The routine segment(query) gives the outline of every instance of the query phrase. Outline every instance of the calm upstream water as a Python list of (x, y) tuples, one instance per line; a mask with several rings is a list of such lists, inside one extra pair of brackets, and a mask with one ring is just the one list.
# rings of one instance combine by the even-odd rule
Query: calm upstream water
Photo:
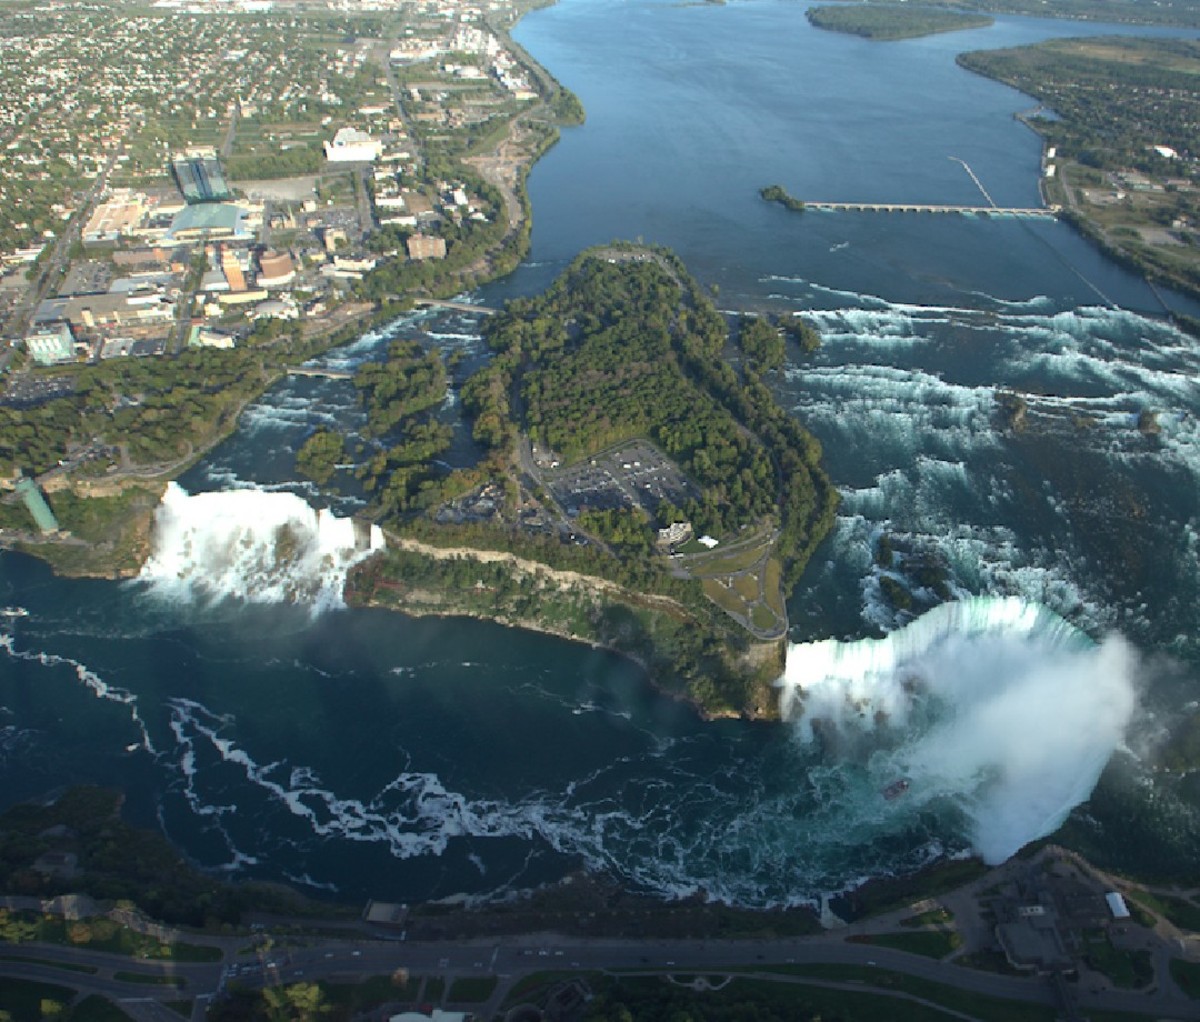
[[(979, 31), (885, 45), (811, 29), (799, 4), (766, 0), (720, 6), (569, 0), (523, 20), (516, 37), (585, 103), (589, 123), (569, 131), (530, 175), (535, 224), (530, 262), (474, 297), (487, 304), (544, 287), (581, 248), (622, 236), (671, 245), (728, 310), (806, 311), (823, 332), (823, 350), (779, 374), (778, 394), (819, 436), (843, 500), (837, 526), (792, 599), (793, 643), (781, 694), (794, 718), (777, 727), (705, 722), (651, 691), (637, 668), (606, 653), (478, 622), (423, 620), (338, 608), (347, 532), (295, 478), (292, 452), (317, 425), (356, 426), (353, 388), (342, 381), (288, 380), (247, 411), (237, 433), (168, 496), (157, 554), (141, 582), (62, 581), (30, 558), (0, 554), (0, 605), (25, 607), (28, 617), (0, 620), (0, 793), (6, 803), (86, 780), (122, 786), (137, 820), (158, 825), (197, 863), (238, 876), (278, 879), (343, 897), (414, 899), (504, 893), (550, 882), (585, 864), (662, 896), (697, 892), (747, 905), (802, 901), (942, 855), (974, 850), (994, 862), (1067, 820), (1070, 839), (1106, 863), (1178, 871), (1200, 855), (1200, 794), (1147, 766), (1169, 720), (1196, 707), (1200, 362), (1195, 343), (1163, 322), (1164, 303), (1200, 315), (1187, 299), (1149, 289), (1057, 223), (926, 215), (792, 214), (757, 197), (772, 182), (807, 200), (981, 203), (965, 161), (998, 205), (1037, 206), (1040, 141), (1011, 116), (1031, 99), (956, 68), (955, 53), (1110, 29), (1013, 18)], [(324, 358), (341, 367), (380, 357), (390, 335), (416, 336), (465, 355), (463, 373), (483, 358), (476, 316), (419, 314)], [(914, 619), (883, 595), (900, 585), (919, 611), (940, 602), (926, 585), (933, 566), (955, 600)], [(1027, 395), (1027, 424), (1019, 434), (1003, 428), (996, 397), (1004, 389)], [(290, 521), (302, 557), (276, 564), (272, 528)], [(468, 464), (474, 453), (464, 429), (449, 461)], [(1143, 411), (1157, 416), (1158, 436), (1138, 430)], [(910, 781), (904, 797), (885, 797), (897, 778)], [(876, 554), (883, 535), (895, 551), (889, 564)], [(814, 737), (813, 714), (832, 722)]]

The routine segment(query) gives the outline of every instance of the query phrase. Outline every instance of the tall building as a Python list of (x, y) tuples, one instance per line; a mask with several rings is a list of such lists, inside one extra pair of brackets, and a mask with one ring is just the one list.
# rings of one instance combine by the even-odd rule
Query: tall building
[(221, 269), (229, 284), (230, 290), (234, 292), (245, 291), (247, 287), (240, 262), (236, 254), (230, 248), (222, 248), (221, 259)]
[(51, 365), (63, 362), (72, 361), (75, 357), (74, 339), (68, 324), (64, 322), (58, 322), (45, 325), (27, 335), (25, 339), (26, 348), (34, 361), (41, 365)]
[(181, 192), (188, 204), (228, 201), (233, 195), (226, 181), (221, 163), (213, 149), (193, 149), (172, 159), (171, 167)]

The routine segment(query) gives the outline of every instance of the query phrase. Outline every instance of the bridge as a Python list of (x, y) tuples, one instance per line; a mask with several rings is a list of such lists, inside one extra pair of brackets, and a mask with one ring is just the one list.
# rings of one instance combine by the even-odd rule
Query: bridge
[(953, 214), (998, 217), (1054, 219), (1062, 209), (1058, 206), (1038, 207), (1013, 207), (896, 203), (817, 202), (804, 202), (805, 210), (864, 212)]
[(978, 177), (966, 161), (951, 155), (949, 159), (961, 165), (987, 202), (987, 206), (969, 205), (915, 204), (901, 203), (869, 203), (805, 202), (803, 208), (818, 210), (864, 212), (957, 214), (971, 216), (984, 216), (1004, 218), (1027, 218), (1054, 219), (1062, 209), (1057, 205), (1033, 208), (999, 207)]
[(448, 310), (472, 313), (480, 313), (484, 315), (492, 315), (499, 311), (493, 307), (450, 300), (426, 299), (415, 299), (413, 304), (417, 307)]
[(354, 372), (349, 370), (330, 369), (318, 367), (299, 366), (288, 368), (286, 372), (290, 376), (314, 377), (330, 379), (343, 379), (348, 380), (354, 377)]

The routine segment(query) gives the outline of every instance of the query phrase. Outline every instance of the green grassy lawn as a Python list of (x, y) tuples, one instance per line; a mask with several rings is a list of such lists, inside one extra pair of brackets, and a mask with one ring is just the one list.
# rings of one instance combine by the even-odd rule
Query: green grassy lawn
[(329, 1004), (349, 1009), (353, 1013), (362, 1012), (376, 1005), (387, 1002), (410, 1002), (416, 999), (420, 984), (420, 977), (400, 978), (400, 983), (391, 975), (381, 975), (368, 978), (357, 984), (346, 984), (323, 981), (319, 983)]
[(1133, 891), (1126, 896), (1133, 901), (1163, 916), (1172, 923), (1182, 929), (1200, 932), (1200, 908), (1183, 899), (1166, 895), (1159, 895), (1141, 891)]
[(115, 1004), (97, 995), (90, 995), (68, 1011), (67, 1018), (73, 1022), (130, 1022), (130, 1017)]
[[(712, 1008), (720, 1018), (834, 1019), (844, 1022), (924, 1022), (953, 1018), (952, 1011), (988, 1022), (1051, 1022), (1056, 1014), (1048, 1007), (979, 997), (934, 983), (914, 984), (913, 990), (884, 980), (893, 975), (880, 970), (855, 970), (851, 967), (791, 967), (787, 970), (795, 977), (803, 973), (815, 980), (864, 982), (881, 989), (856, 991), (823, 988), (809, 983), (740, 976), (720, 990), (699, 993), (678, 987), (667, 987), (660, 978), (627, 976), (598, 979), (594, 986), (603, 1009), (624, 1005), (634, 1019), (666, 1019), (700, 1017), (689, 1013), (689, 1007)], [(902, 994), (931, 1001), (936, 1008), (893, 995)], [(623, 1017), (615, 1013), (598, 1017)]]
[(749, 603), (756, 601), (759, 595), (759, 588), (757, 576), (751, 575), (738, 575), (733, 580), (733, 589), (741, 598)]
[(13, 1022), (40, 1022), (45, 1016), (42, 1005), (52, 1003), (65, 1006), (75, 997), (75, 991), (69, 988), (52, 984), (10, 978), (0, 977), (0, 1004), (11, 1015)]
[(1117, 987), (1128, 989), (1139, 989), (1147, 985), (1153, 978), (1153, 966), (1149, 952), (1143, 950), (1133, 951), (1124, 951), (1113, 946), (1104, 931), (1088, 931), (1084, 936), (1085, 961), (1089, 967), (1103, 974)]
[(786, 614), (786, 609), (782, 591), (782, 568), (777, 558), (772, 557), (766, 562), (763, 587), (764, 595), (767, 604), (782, 621)]
[(750, 620), (753, 626), (763, 631), (779, 626), (780, 620), (770, 608), (762, 603), (756, 603), (753, 607), (750, 614)]
[(447, 997), (448, 1002), (455, 1003), (467, 1002), (472, 1003), (477, 1003), (485, 1001), (491, 996), (497, 984), (497, 977), (466, 977), (455, 980), (451, 985)]
[(908, 933), (882, 934), (864, 938), (862, 942), (896, 949), (940, 960), (961, 945), (961, 939), (957, 933), (946, 931), (916, 931)]
[(515, 984), (509, 992), (502, 1006), (503, 1009), (509, 1009), (528, 1000), (538, 991), (552, 986), (576, 975), (575, 973), (559, 972), (540, 972), (527, 975)]
[(1194, 1000), (1200, 1000), (1200, 963), (1186, 961), (1181, 959), (1172, 959), (1170, 963), (1170, 970), (1172, 977), (1181, 990)]
[(58, 917), (34, 916), (28, 913), (13, 913), (16, 917), (28, 919), (36, 925), (36, 934), (33, 939), (43, 942), (158, 961), (195, 962), (215, 962), (222, 958), (221, 948), (186, 943), (164, 944), (156, 939), (121, 926), (106, 918), (99, 918), (80, 923), (68, 923)]
[[(983, 996), (931, 981), (883, 969), (845, 965), (795, 966), (772, 966), (768, 971), (833, 981), (860, 982), (870, 986), (908, 994), (928, 1000), (941, 1006), (987, 1022), (1055, 1022), (1058, 1014), (1050, 1007)], [(883, 1019), (890, 1017), (886, 1012), (877, 1017)]]
[(736, 593), (713, 579), (707, 578), (702, 581), (702, 588), (705, 595), (713, 602), (723, 610), (734, 615), (747, 616), (749, 609), (744, 601)]

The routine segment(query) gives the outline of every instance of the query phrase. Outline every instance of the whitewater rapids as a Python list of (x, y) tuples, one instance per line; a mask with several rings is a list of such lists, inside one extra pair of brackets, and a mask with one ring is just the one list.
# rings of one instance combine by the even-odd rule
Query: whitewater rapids
[(192, 494), (171, 482), (154, 517), (154, 550), (138, 577), (160, 595), (186, 601), (232, 598), (261, 603), (290, 602), (308, 604), (318, 611), (343, 606), (342, 593), (349, 567), (384, 545), (381, 531), (373, 524), (363, 542), (357, 540), (354, 519), (338, 517), (328, 510), (314, 510), (300, 497), (288, 492), (267, 492), (252, 488)]
[(831, 640), (792, 645), (780, 687), (781, 709), (802, 743), (824, 742), (831, 755), (866, 758), (870, 775), (883, 786), (902, 777), (910, 781), (904, 799), (918, 806), (948, 799), (964, 814), (972, 847), (989, 864), (1001, 863), (1027, 843), (1056, 830), (1074, 807), (1087, 800), (1111, 754), (1121, 745), (1135, 708), (1136, 657), (1126, 641), (1114, 635), (1097, 644), (1046, 608), (1016, 599), (977, 598), (943, 604), (883, 639), (842, 642)]

